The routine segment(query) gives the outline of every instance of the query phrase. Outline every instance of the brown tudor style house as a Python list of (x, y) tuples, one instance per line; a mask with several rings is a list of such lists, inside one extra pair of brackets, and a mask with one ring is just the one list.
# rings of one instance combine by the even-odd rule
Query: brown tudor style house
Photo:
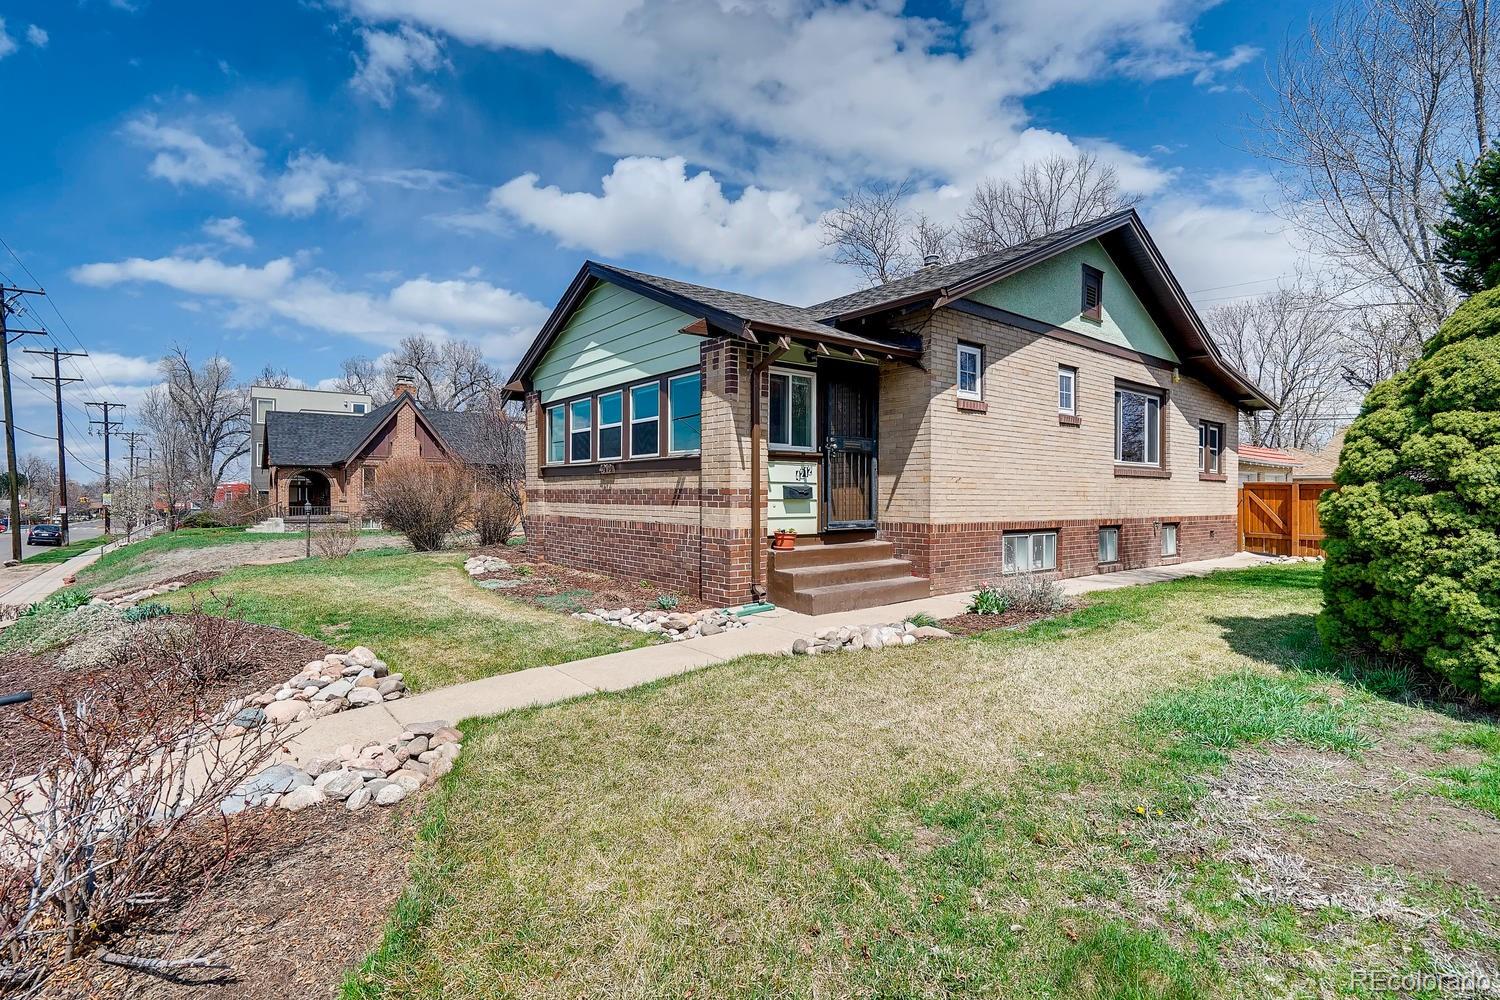
[(265, 415), (265, 444), (261, 452), (261, 466), (269, 471), (269, 492), (279, 516), (365, 520), (365, 495), (376, 486), (381, 465), (397, 458), (418, 458), (437, 464), (460, 463), (472, 466), (490, 464), (492, 452), (486, 447), (483, 417), (474, 412), (437, 410), (418, 403), (411, 384), (398, 381), (393, 400), (358, 416), (332, 412), (271, 411)]
[[(551, 562), (657, 581), (726, 605), (762, 597), (799, 611), (846, 610), (968, 589), (1009, 574), (1079, 575), (1227, 555), (1235, 550), (1238, 412), (1275, 405), (1220, 354), (1134, 211), (1128, 210), (1027, 243), (951, 265), (931, 264), (911, 276), (804, 308), (587, 262), (526, 353), (506, 390), (524, 401), (529, 435), (526, 536)], [(795, 550), (772, 551), (768, 537), (778, 529), (798, 532)]]

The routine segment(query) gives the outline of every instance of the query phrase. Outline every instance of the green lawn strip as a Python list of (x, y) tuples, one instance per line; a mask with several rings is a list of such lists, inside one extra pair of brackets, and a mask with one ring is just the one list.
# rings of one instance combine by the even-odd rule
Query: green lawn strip
[[(816, 658), (752, 657), (642, 688), (468, 723), (461, 769), (445, 780), (413, 862), (411, 883), (376, 954), (345, 982), (345, 998), (626, 995), (793, 996), (1155, 997), (1347, 994), (1354, 965), (1421, 968), (1426, 960), (1410, 935), (1330, 909), (1311, 916), (1239, 893), (1240, 868), (1206, 853), (1166, 857), (1157, 836), (1188, 820), (1208, 775), (1237, 747), (1291, 743), (1357, 756), (1399, 707), (1358, 685), (1330, 682), (1329, 674), (1363, 675), (1308, 648), (1310, 621), (1317, 608), (1316, 574), (1297, 566), (1097, 595), (1088, 608), (1030, 629), (911, 648)], [(1181, 889), (1167, 910), (1146, 913), (1132, 878), (1160, 878)]]
[(30, 564), (52, 564), (64, 562), (73, 557), (113, 541), (118, 535), (100, 535), (92, 538), (71, 542), (69, 544), (38, 552), (24, 558), (23, 562)]
[(80, 586), (96, 587), (117, 581), (154, 556), (177, 549), (192, 549), (245, 542), (272, 542), (302, 539), (302, 533), (248, 533), (244, 527), (219, 527), (215, 528), (183, 528), (173, 532), (162, 532), (137, 542), (112, 550), (78, 574)]
[(267, 566), (244, 566), (161, 600), (177, 610), (197, 604), (208, 613), (232, 615), (322, 639), (343, 649), (365, 644), (376, 651), (415, 692), (530, 667), (569, 661), (649, 644), (650, 637), (533, 608), (473, 586), (461, 569), (462, 553), (422, 554), (393, 549), (362, 550), (342, 559), (314, 558)]
[(1460, 746), (1472, 748), (1486, 755), (1484, 759), (1470, 766), (1457, 766), (1428, 772), (1436, 781), (1435, 792), (1457, 801), (1463, 802), (1500, 817), (1500, 728), (1486, 724), (1469, 724), (1453, 732), (1445, 733), (1434, 741), (1438, 750), (1445, 751)]

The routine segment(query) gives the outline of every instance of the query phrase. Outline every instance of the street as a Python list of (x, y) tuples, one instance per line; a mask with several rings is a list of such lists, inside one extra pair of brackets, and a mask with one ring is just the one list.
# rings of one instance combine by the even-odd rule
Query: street
[[(69, 541), (78, 541), (96, 537), (103, 533), (103, 518), (95, 518), (91, 520), (70, 524)], [(29, 528), (23, 527), (21, 536), (23, 541), (23, 557), (29, 557), (38, 553), (52, 550), (55, 546), (34, 546), (26, 544), (25, 540), (29, 533)], [(8, 528), (5, 533), (0, 533), (0, 550), (6, 559), (10, 558), (11, 544)]]

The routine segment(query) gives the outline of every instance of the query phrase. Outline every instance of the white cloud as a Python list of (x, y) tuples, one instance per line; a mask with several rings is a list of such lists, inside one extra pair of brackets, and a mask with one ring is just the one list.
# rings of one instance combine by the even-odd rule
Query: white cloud
[[(440, 43), (431, 35), (403, 23), (393, 31), (361, 28), (358, 32), (364, 47), (363, 55), (355, 55), (356, 71), (350, 82), (350, 86), (382, 107), (389, 108), (394, 104), (398, 84), (417, 73), (435, 71), (445, 63)], [(429, 85), (415, 83), (407, 88), (426, 107), (435, 107), (442, 100)]]
[(227, 265), (212, 258), (191, 259), (180, 257), (164, 257), (155, 259), (131, 258), (123, 261), (85, 264), (72, 270), (69, 275), (79, 283), (96, 287), (108, 287), (127, 282), (154, 282), (191, 294), (247, 300), (262, 299), (281, 289), (292, 277), (295, 268), (290, 258), (277, 258), (258, 268), (248, 265)]
[(148, 174), (180, 186), (224, 187), (246, 196), (256, 196), (264, 186), (262, 174), (263, 151), (250, 143), (236, 122), (226, 116), (215, 116), (195, 125), (184, 123), (163, 124), (155, 115), (147, 114), (127, 124), (125, 133), (156, 154), (148, 166)]
[(506, 212), (528, 225), (552, 234), (564, 245), (614, 256), (635, 253), (655, 254), (704, 270), (766, 270), (818, 254), (821, 243), (817, 222), (803, 214), (801, 198), (794, 193), (746, 187), (735, 200), (726, 197), (719, 183), (706, 171), (689, 176), (683, 158), (628, 157), (617, 161), (602, 181), (601, 193), (565, 192), (556, 186), (541, 187), (536, 174), (524, 174), (494, 189), (489, 206)]
[(37, 25), (33, 24), (28, 26), (26, 33), (27, 42), (37, 48), (45, 48), (48, 44), (50, 39), (49, 32)]
[(202, 224), (202, 231), (207, 235), (227, 245), (240, 249), (252, 249), (255, 243), (253, 237), (247, 232), (244, 221), (237, 216), (211, 218)]
[(289, 158), (286, 171), (276, 179), (272, 196), (272, 209), (280, 214), (291, 216), (306, 216), (316, 211), (320, 206), (329, 205), (341, 212), (353, 211), (363, 205), (365, 198), (364, 189), (354, 170), (346, 165), (332, 161), (323, 155), (302, 151)]
[(529, 298), (483, 281), (410, 279), (383, 292), (342, 289), (326, 274), (297, 275), (293, 261), (282, 257), (260, 266), (228, 265), (211, 258), (172, 257), (86, 264), (70, 272), (75, 281), (100, 288), (128, 282), (153, 282), (187, 294), (220, 300), (231, 306), (230, 325), (253, 326), (274, 315), (314, 329), (352, 336), (390, 347), (406, 334), (421, 332), (440, 337), (461, 335), (477, 337), (482, 344), (514, 346), (528, 338), (545, 318), (549, 310)]
[(18, 47), (16, 41), (6, 30), (6, 26), (4, 18), (0, 16), (0, 60), (16, 51)]

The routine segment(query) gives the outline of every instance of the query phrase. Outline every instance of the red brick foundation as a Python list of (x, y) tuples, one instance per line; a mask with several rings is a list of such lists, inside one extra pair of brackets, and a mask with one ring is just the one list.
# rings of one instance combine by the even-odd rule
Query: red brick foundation
[[(1234, 515), (1146, 518), (964, 523), (956, 524), (882, 523), (877, 534), (895, 545), (895, 556), (912, 561), (914, 574), (930, 578), (934, 595), (973, 589), (1002, 577), (1003, 535), (1008, 532), (1055, 530), (1058, 534), (1056, 577), (1062, 578), (1220, 557), (1232, 554), (1237, 547), (1237, 525)], [(1107, 526), (1120, 527), (1119, 561), (1107, 564), (1098, 563), (1098, 529)], [(1178, 554), (1174, 557), (1161, 556), (1161, 524), (1178, 523)]]
[(630, 580), (646, 580), (711, 603), (726, 605), (746, 603), (750, 598), (749, 531), (732, 531), (687, 525), (649, 521), (603, 519), (558, 515), (537, 515), (523, 518), (523, 527), (530, 546), (549, 562), (582, 570), (606, 573)]

